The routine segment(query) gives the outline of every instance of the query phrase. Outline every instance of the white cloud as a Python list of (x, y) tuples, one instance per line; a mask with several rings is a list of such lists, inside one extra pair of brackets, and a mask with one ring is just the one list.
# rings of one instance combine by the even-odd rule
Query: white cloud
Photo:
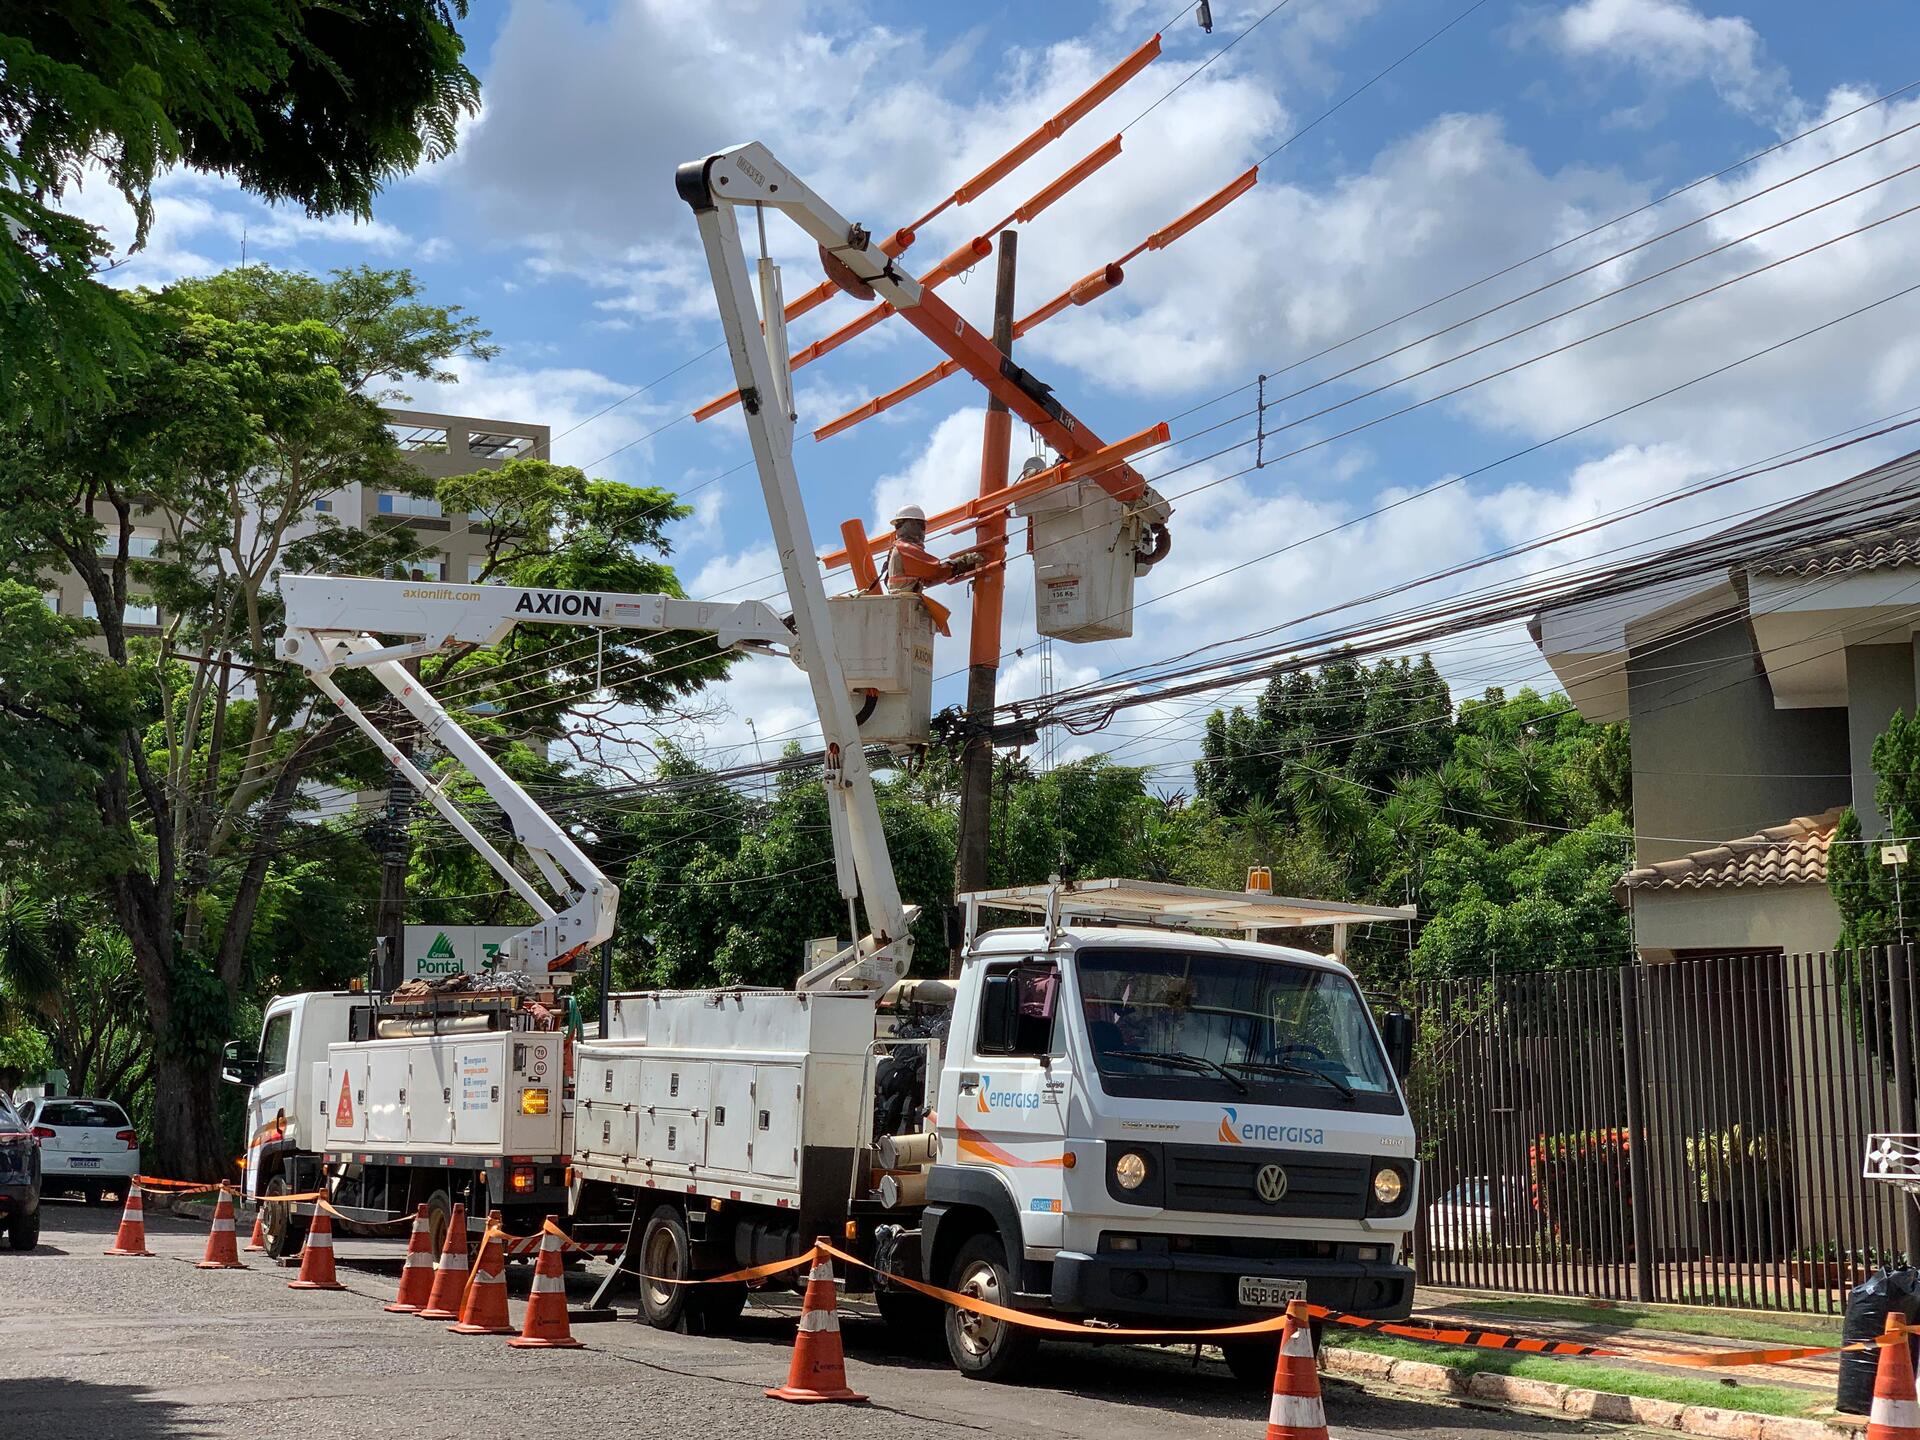
[(1579, 0), (1546, 23), (1548, 39), (1568, 58), (1580, 62), (1606, 62), (1635, 68), (1657, 82), (1672, 85), (1708, 80), (1727, 103), (1747, 113), (1772, 119), (1792, 100), (1785, 70), (1767, 60), (1764, 46), (1752, 23), (1740, 16), (1709, 17), (1684, 0)]

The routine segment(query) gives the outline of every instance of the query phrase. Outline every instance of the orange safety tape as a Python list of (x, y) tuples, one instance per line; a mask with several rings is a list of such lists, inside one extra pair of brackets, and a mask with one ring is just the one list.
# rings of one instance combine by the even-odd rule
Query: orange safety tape
[[(799, 1268), (814, 1261), (814, 1249), (810, 1247), (806, 1252), (792, 1258), (751, 1267), (717, 1276), (683, 1279), (651, 1276), (633, 1267), (615, 1264), (614, 1268), (621, 1273), (633, 1274), (652, 1283), (667, 1285), (690, 1285), (736, 1283), (762, 1278)], [(564, 1249), (585, 1250), (555, 1224), (543, 1223), (543, 1231), (560, 1236)]]
[[(1429, 1343), (1488, 1349), (1512, 1349), (1540, 1355), (1618, 1358), (1690, 1368), (1734, 1368), (1787, 1361), (1849, 1351), (1861, 1351), (1897, 1343), (1920, 1328), (1903, 1326), (1870, 1339), (1837, 1346), (1668, 1354), (1615, 1349), (1470, 1329), (1442, 1329), (1370, 1319), (1309, 1304), (1306, 1309), (1311, 1318)], [(1190, 1339), (1255, 1335), (1274, 1332), (1285, 1326), (1285, 1315), (1241, 1325), (1203, 1329), (1142, 1329), (1088, 1325), (1011, 1309), (882, 1270), (830, 1244), (817, 1247), (835, 1257), (957, 1307), (1030, 1328), (1100, 1338), (1155, 1338)]]

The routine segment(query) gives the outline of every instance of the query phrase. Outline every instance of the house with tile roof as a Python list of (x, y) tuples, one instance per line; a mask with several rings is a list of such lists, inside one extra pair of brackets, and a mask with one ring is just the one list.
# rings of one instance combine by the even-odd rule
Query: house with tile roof
[(1914, 713), (1920, 638), (1920, 452), (1915, 452), (1555, 599), (1531, 619), (1531, 634), (1572, 701), (1588, 719), (1631, 723), (1636, 863), (1618, 880), (1615, 895), (1633, 911), (1637, 952), (1647, 962), (1736, 953), (1803, 953), (1829, 950), (1840, 933), (1840, 917), (1827, 888), (1827, 855), (1843, 808), (1854, 807), (1868, 843), (1889, 838), (1874, 801), (1873, 743), (1897, 710)]

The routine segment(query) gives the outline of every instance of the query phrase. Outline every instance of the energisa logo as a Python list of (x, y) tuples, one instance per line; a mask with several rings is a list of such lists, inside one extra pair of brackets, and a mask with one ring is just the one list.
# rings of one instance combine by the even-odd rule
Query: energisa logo
[(1219, 1140), (1230, 1145), (1254, 1142), (1318, 1146), (1325, 1144), (1324, 1129), (1262, 1122), (1240, 1122), (1235, 1107), (1223, 1107), (1223, 1116), (1218, 1133)]
[(980, 1113), (991, 1113), (996, 1110), (1019, 1109), (1035, 1110), (1039, 1108), (1041, 1097), (1038, 1092), (993, 1090), (990, 1075), (982, 1074), (979, 1078), (977, 1093), (977, 1108)]

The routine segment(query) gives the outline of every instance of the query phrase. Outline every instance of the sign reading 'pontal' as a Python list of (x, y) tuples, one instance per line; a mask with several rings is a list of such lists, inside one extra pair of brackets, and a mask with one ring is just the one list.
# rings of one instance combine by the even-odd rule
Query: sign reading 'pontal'
[(517, 928), (510, 926), (446, 926), (410, 925), (405, 927), (402, 979), (434, 979), (456, 974), (483, 974), (512, 967), (503, 946)]

